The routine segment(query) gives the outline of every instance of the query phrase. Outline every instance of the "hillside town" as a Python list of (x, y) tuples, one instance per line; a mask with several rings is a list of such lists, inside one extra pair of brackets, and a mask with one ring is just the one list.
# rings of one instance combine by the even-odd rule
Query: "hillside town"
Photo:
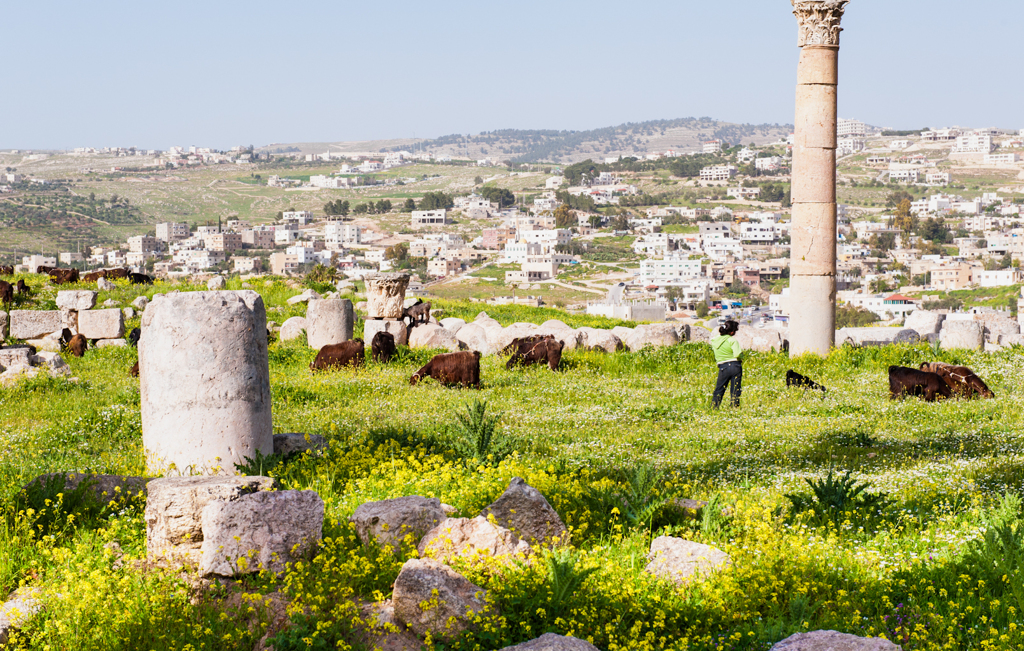
[[(489, 172), (488, 182), (461, 193), (426, 193), (401, 205), (387, 201), (351, 206), (348, 201), (327, 202), (322, 211), (284, 209), (273, 223), (256, 224), (238, 219), (157, 223), (149, 234), (131, 236), (121, 245), (22, 257), (23, 271), (45, 266), (73, 266), (86, 270), (121, 267), (169, 278), (216, 274), (302, 274), (321, 264), (350, 279), (400, 267), (418, 271), (420, 292), (476, 274), (488, 267), (504, 270), (500, 277), (509, 294), (492, 300), (541, 304), (529, 290), (564, 284), (564, 277), (586, 265), (588, 253), (606, 242), (629, 242), (618, 265), (574, 284), (601, 296), (576, 306), (593, 314), (657, 321), (743, 307), (761, 323), (787, 324), (790, 224), (787, 196), (760, 196), (788, 180), (793, 137), (760, 146), (734, 146), (719, 140), (703, 141), (700, 150), (611, 157), (566, 168), (568, 179), (556, 165), (546, 177), (539, 171)], [(1019, 186), (1008, 192), (959, 193), (956, 180), (961, 167), (1020, 168), (1018, 150), (1024, 152), (1024, 132), (947, 128), (892, 139), (855, 120), (839, 120), (839, 184), (844, 184), (844, 165), (863, 165), (889, 193), (884, 210), (839, 204), (836, 240), (838, 301), (878, 323), (896, 324), (922, 305), (958, 307), (943, 298), (952, 291), (1022, 285), (1024, 246)], [(375, 184), (416, 188), (417, 176), (371, 176), (418, 163), (450, 164), (451, 156), (402, 151), (348, 158), (331, 174), (312, 174), (305, 180), (270, 174), (265, 185), (320, 192)], [(632, 171), (639, 162), (713, 160), (695, 170), (689, 185), (717, 193), (710, 199), (636, 207), (643, 176)], [(245, 147), (223, 153), (204, 148), (175, 147), (166, 152), (114, 148), (103, 152), (75, 151), (74, 155), (98, 153), (119, 157), (149, 157), (159, 166), (253, 164), (261, 154)], [(516, 196), (491, 181), (519, 176), (536, 178), (536, 190)], [(288, 154), (289, 158), (308, 163), (342, 160), (328, 150), (321, 154)], [(32, 180), (10, 171), (0, 177), (7, 189)], [(495, 161), (481, 159), (461, 164), (494, 169)], [(1009, 303), (993, 310), (1014, 311)], [(392, 217), (387, 223), (370, 214)]]

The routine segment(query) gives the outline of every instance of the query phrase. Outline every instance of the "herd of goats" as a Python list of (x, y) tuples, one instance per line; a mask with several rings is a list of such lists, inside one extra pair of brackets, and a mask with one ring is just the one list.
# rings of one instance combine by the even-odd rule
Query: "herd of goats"
[[(891, 365), (888, 370), (890, 398), (895, 399), (910, 395), (920, 397), (929, 402), (942, 398), (961, 397), (995, 398), (995, 394), (970, 368), (937, 362), (922, 363), (919, 369)], [(425, 378), (432, 378), (443, 385), (480, 388), (480, 353), (476, 351), (461, 351), (436, 355), (409, 379), (413, 386)], [(552, 371), (558, 371), (565, 343), (550, 335), (532, 335), (514, 340), (500, 352), (509, 357), (506, 368), (546, 363)], [(79, 282), (96, 282), (100, 279), (126, 279), (135, 284), (153, 284), (153, 277), (123, 268), (107, 269), (80, 275), (77, 269), (57, 268), (41, 266), (35, 272), (47, 274), (53, 284), (60, 285)], [(359, 339), (323, 346), (310, 366), (312, 372), (348, 366), (359, 367), (363, 365), (366, 355), (364, 340)], [(389, 363), (397, 353), (394, 335), (386, 332), (376, 332), (370, 344), (371, 358), (378, 363)], [(60, 341), (63, 350), (77, 357), (82, 357), (89, 346), (85, 337), (64, 328)], [(0, 279), (0, 303), (9, 308), (16, 294), (30, 294), (32, 289), (20, 278), (15, 284)], [(786, 377), (786, 385), (827, 392), (825, 387), (790, 369)], [(136, 327), (128, 336), (129, 345), (137, 346), (141, 331)], [(0, 265), (0, 276), (14, 274), (14, 267)], [(129, 373), (138, 377), (137, 361)], [(414, 322), (423, 317), (418, 313), (412, 315)], [(425, 308), (429, 316), (429, 303), (415, 308)]]

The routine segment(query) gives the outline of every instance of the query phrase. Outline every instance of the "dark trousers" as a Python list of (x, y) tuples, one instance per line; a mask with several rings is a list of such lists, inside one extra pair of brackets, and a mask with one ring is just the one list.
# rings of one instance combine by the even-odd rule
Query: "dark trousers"
[(736, 361), (726, 363), (719, 365), (719, 372), (713, 397), (713, 407), (718, 408), (724, 396), (726, 387), (728, 384), (730, 387), (731, 402), (734, 407), (738, 407), (741, 393), (742, 373), (742, 366), (740, 362)]

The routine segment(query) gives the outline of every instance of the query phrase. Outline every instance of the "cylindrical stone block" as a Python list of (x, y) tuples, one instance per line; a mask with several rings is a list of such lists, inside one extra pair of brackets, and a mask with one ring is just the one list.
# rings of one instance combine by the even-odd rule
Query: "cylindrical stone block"
[(836, 207), (834, 203), (814, 204), (801, 203), (793, 205), (793, 217), (791, 225), (791, 251), (790, 266), (792, 274), (807, 274), (814, 275), (834, 273), (836, 260)]
[(256, 456), (257, 451), (267, 456), (274, 452), (265, 309), (261, 297), (251, 290), (192, 292), (162, 295), (149, 305), (142, 318), (143, 335), (138, 344), (143, 440), (149, 473), (177, 475), (235, 473), (235, 464)]
[(367, 297), (367, 311), (369, 319), (398, 319), (402, 317), (404, 309), (405, 292), (411, 277), (410, 274), (394, 272), (369, 274), (364, 277)]
[(789, 303), (790, 321), (789, 333), (790, 355), (798, 355), (808, 353), (826, 356), (834, 344), (835, 330), (835, 275), (792, 275), (790, 283), (792, 298)]
[(832, 149), (808, 148), (794, 147), (791, 199), (794, 204), (801, 203), (836, 203), (836, 152)]
[(802, 48), (799, 62), (797, 83), (801, 85), (808, 84), (829, 85), (836, 86), (838, 82), (838, 47), (806, 46)]
[(837, 144), (837, 103), (836, 86), (797, 86), (794, 141), (795, 147), (836, 149)]
[(308, 345), (318, 351), (325, 345), (338, 344), (352, 339), (354, 319), (353, 306), (350, 300), (344, 299), (309, 300), (306, 316), (306, 329)]

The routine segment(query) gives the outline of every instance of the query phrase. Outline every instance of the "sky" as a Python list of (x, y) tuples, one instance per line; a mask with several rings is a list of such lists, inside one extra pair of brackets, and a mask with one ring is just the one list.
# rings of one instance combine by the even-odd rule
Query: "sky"
[[(797, 60), (796, 23), (787, 0), (476, 1), (434, 0), (264, 2), (216, 0), (174, 2), (35, 0), (3, 3), (0, 38), (5, 64), (0, 81), (0, 148), (43, 149), (118, 146), (164, 149), (173, 145), (227, 148), (237, 145), (427, 137), (510, 128), (582, 130), (648, 120), (706, 116), (731, 122), (792, 124)], [(846, 12), (840, 57), (839, 115), (877, 126), (902, 129), (950, 126), (1024, 128), (1023, 2), (1016, 0), (852, 0)]]

